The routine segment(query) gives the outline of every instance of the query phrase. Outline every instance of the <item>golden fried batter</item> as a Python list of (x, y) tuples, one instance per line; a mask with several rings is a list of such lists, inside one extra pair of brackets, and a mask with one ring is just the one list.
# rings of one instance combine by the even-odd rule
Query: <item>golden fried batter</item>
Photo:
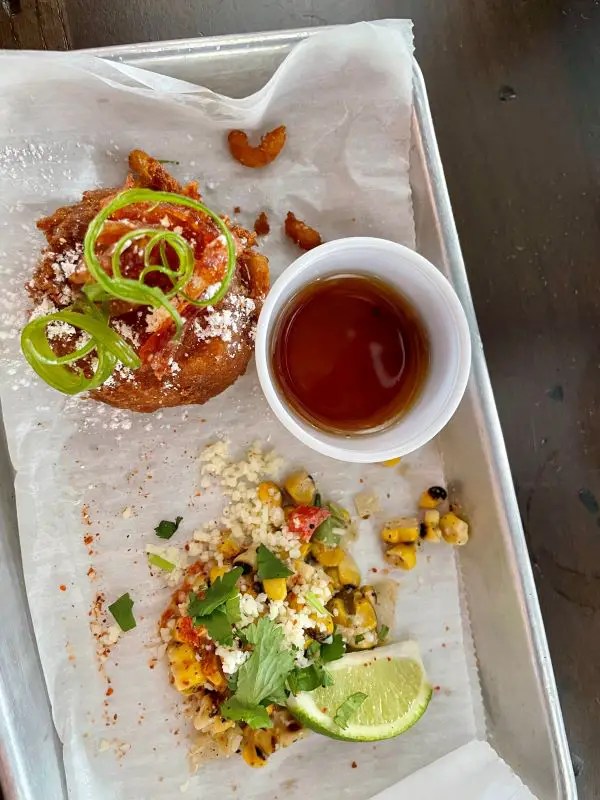
[(290, 210), (287, 214), (284, 225), (285, 234), (297, 244), (302, 250), (309, 250), (314, 248), (322, 243), (322, 239), (318, 231), (297, 218)]
[(286, 139), (286, 127), (282, 125), (264, 134), (257, 146), (250, 145), (248, 135), (242, 130), (232, 130), (228, 135), (228, 141), (230, 152), (235, 159), (246, 167), (255, 168), (263, 168), (275, 160), (285, 145)]
[[(252, 353), (254, 328), (269, 285), (268, 260), (254, 249), (255, 234), (225, 219), (236, 243), (237, 267), (226, 295), (214, 308), (199, 307), (178, 299), (180, 313), (184, 319), (183, 333), (178, 342), (174, 337), (174, 328), (169, 317), (146, 306), (131, 305), (116, 299), (111, 305), (111, 324), (136, 350), (143, 364), (135, 372), (120, 365), (106, 382), (90, 396), (116, 407), (148, 412), (164, 407), (205, 402), (231, 385), (246, 369)], [(81, 286), (91, 280), (83, 258), (83, 241), (88, 225), (105, 204), (124, 188), (142, 187), (200, 198), (196, 182), (181, 186), (157, 160), (140, 150), (133, 150), (128, 159), (131, 170), (123, 188), (88, 190), (77, 204), (57, 209), (53, 214), (38, 221), (38, 227), (45, 232), (48, 244), (27, 288), (36, 305), (50, 301), (58, 310), (72, 304), (81, 294)], [(192, 286), (186, 287), (189, 296), (197, 298), (212, 287), (218, 287), (226, 269), (226, 254), (215, 222), (193, 210), (174, 204), (160, 203), (153, 207), (143, 204), (130, 205), (110, 217), (97, 240), (97, 255), (109, 270), (111, 248), (124, 232), (140, 227), (171, 228), (185, 237), (194, 250), (195, 266)], [(121, 267), (125, 276), (137, 278), (143, 267), (142, 252), (131, 246), (122, 254)], [(52, 343), (57, 352), (70, 351), (72, 342)], [(90, 366), (86, 363), (78, 365), (89, 372)]]

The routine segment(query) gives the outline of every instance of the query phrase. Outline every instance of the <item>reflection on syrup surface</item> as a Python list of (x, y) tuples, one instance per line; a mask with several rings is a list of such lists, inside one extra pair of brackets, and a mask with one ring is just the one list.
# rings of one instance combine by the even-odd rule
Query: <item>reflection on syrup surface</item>
[(426, 377), (429, 363), (429, 344), (425, 328), (416, 311), (404, 297), (385, 283), (366, 275), (338, 275), (311, 283), (295, 295), (284, 310), (274, 333), (272, 363), (275, 376), (281, 390), (294, 409), (304, 418), (319, 428), (347, 433), (358, 433), (381, 428), (408, 410), (417, 397)]

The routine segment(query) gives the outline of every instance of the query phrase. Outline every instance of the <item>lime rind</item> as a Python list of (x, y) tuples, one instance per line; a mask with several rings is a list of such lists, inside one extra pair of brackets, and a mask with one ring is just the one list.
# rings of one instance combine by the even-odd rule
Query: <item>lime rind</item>
[[(304, 726), (329, 737), (344, 741), (377, 741), (396, 737), (410, 728), (421, 718), (429, 703), (433, 690), (428, 682), (417, 644), (413, 640), (389, 645), (372, 650), (352, 653), (328, 665), (334, 681), (333, 686), (299, 694), (288, 699), (288, 709)], [(342, 693), (347, 695), (370, 688), (369, 697), (344, 729), (340, 728), (333, 720)], [(376, 720), (386, 715), (394, 718)], [(371, 687), (365, 687), (365, 682), (369, 683)]]

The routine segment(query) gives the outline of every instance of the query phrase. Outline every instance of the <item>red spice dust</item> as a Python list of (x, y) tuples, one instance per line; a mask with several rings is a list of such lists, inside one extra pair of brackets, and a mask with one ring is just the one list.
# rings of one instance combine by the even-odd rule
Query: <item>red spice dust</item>
[(59, 590), (65, 592), (67, 589), (66, 585), (62, 584), (60, 585), (59, 586)]

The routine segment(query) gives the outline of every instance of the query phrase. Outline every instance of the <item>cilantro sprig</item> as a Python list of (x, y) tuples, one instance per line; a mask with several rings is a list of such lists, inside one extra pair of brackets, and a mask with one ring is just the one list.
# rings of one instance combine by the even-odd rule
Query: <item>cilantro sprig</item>
[(234, 638), (233, 627), (241, 619), (239, 595), (237, 582), (243, 571), (241, 567), (236, 567), (215, 580), (205, 593), (204, 597), (200, 597), (192, 591), (189, 595), (188, 613), (196, 627), (204, 626), (208, 634), (212, 639), (220, 644), (231, 646)]
[(337, 709), (333, 720), (336, 725), (343, 729), (347, 728), (351, 718), (356, 712), (368, 697), (368, 695), (362, 692), (355, 692), (345, 699)]
[(293, 575), (293, 571), (286, 566), (272, 551), (262, 544), (260, 544), (257, 550), (257, 575), (260, 580), (268, 579), (285, 578)]
[(154, 529), (157, 536), (162, 539), (169, 540), (174, 535), (183, 519), (181, 516), (177, 516), (175, 521), (163, 520)]
[(221, 705), (220, 712), (225, 718), (245, 722), (252, 728), (270, 728), (272, 724), (265, 706), (270, 702), (286, 704), (286, 679), (294, 666), (294, 659), (291, 651), (286, 648), (282, 629), (268, 618), (263, 617), (244, 629), (246, 641), (253, 646), (252, 654), (240, 667), (236, 674), (235, 690), (232, 696)]

